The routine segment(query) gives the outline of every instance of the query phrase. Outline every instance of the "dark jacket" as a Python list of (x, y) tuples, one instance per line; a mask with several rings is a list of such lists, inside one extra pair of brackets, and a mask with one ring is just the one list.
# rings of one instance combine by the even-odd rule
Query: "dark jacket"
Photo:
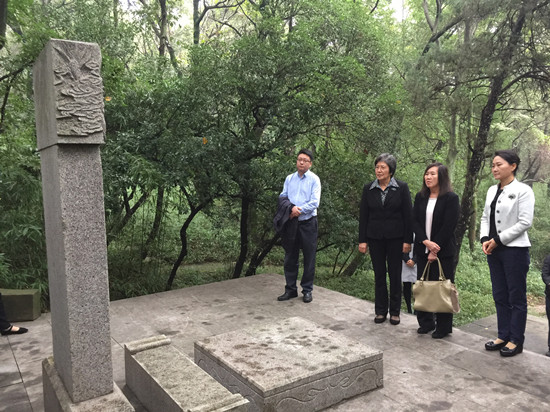
[(550, 286), (550, 255), (548, 255), (544, 260), (542, 270), (542, 279), (544, 283), (548, 286)]
[(394, 187), (390, 187), (383, 205), (382, 203), (379, 189), (375, 188), (371, 190), (372, 181), (364, 186), (363, 191), (360, 209), (359, 230), (359, 243), (363, 243), (368, 242), (368, 239), (390, 239), (403, 238), (403, 243), (412, 243), (412, 227), (411, 223), (412, 205), (409, 189), (407, 183), (397, 180), (398, 188)]
[[(460, 208), (458, 195), (453, 192), (449, 192), (438, 197), (433, 214), (432, 226), (430, 239), (441, 247), (437, 257), (450, 257), (455, 255), (457, 247), (456, 239), (454, 233), (459, 217)], [(425, 230), (426, 218), (426, 211), (428, 199), (419, 192), (416, 196), (413, 211), (413, 227), (415, 235), (415, 247), (418, 253), (425, 251), (425, 246), (421, 243), (428, 238)]]
[(287, 197), (281, 195), (278, 200), (277, 210), (273, 222), (275, 231), (281, 235), (283, 248), (288, 250), (294, 245), (298, 226), (298, 218), (290, 219), (290, 213), (295, 205), (291, 203)]
[(294, 205), (289, 201), (288, 197), (283, 196), (278, 198), (277, 210), (273, 222), (274, 228), (277, 233), (281, 234), (284, 226), (290, 218), (290, 214)]

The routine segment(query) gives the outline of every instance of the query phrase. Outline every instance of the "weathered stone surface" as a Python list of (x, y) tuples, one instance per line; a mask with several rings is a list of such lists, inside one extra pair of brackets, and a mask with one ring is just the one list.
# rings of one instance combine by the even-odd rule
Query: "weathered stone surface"
[(143, 405), (151, 412), (182, 412), (223, 411), (244, 412), (248, 410), (248, 401), (241, 396), (230, 392), (195, 364), (185, 355), (176, 349), (164, 335), (161, 335), (125, 344), (125, 361), (126, 383)]
[(262, 326), (258, 326), (214, 336), (195, 343), (195, 362), (231, 391), (240, 393), (251, 402), (249, 411), (284, 411), (293, 412), (301, 410), (315, 411), (328, 407), (353, 396), (381, 387), (383, 383), (382, 353), (347, 337), (298, 317), (293, 317)]
[(40, 297), (40, 293), (38, 289), (0, 289), (5, 309), (7, 320), (11, 322), (30, 321), (37, 319), (41, 315)]
[(63, 40), (52, 39), (46, 45), (35, 64), (33, 76), (35, 93), (34, 97), (38, 140), (38, 150), (57, 144), (100, 144), (104, 142), (105, 124), (103, 113), (104, 109), (103, 96), (103, 86), (100, 74), (101, 58), (100, 47), (96, 44)]
[(116, 384), (112, 383), (113, 389), (111, 393), (84, 402), (76, 403), (72, 401), (63, 384), (54, 365), (53, 357), (43, 360), (42, 364), (44, 388), (44, 409), (49, 412), (95, 412), (99, 411), (120, 412), (134, 412), (134, 409), (120, 390)]
[[(550, 358), (543, 355), (548, 349), (545, 340), (541, 347), (534, 347), (513, 358), (502, 358), (499, 353), (488, 352), (484, 348), (487, 337), (473, 335), (455, 327), (451, 336), (441, 340), (417, 334), (418, 323), (415, 316), (402, 312), (400, 325), (375, 324), (372, 320), (375, 315), (374, 303), (316, 286), (314, 302), (306, 305), (299, 298), (280, 303), (276, 299), (284, 285), (284, 278), (279, 274), (260, 274), (251, 276), (111, 302), (112, 347), (115, 381), (139, 412), (145, 409), (125, 385), (123, 344), (143, 337), (164, 334), (170, 337), (172, 345), (193, 359), (193, 343), (226, 331), (240, 319), (246, 327), (262, 325), (294, 316), (298, 313), (302, 317), (383, 352), (384, 386), (331, 406), (325, 411), (352, 412), (379, 411), (404, 412), (440, 410), (448, 403), (452, 405), (447, 411), (550, 411)], [(43, 411), (42, 360), (52, 354), (50, 314), (46, 313), (33, 322), (20, 325), (29, 328), (28, 334), (0, 337), (0, 366), (13, 356), (11, 367), (23, 383), (7, 381), (8, 386), (0, 387), (0, 398), (10, 411)], [(547, 318), (541, 318), (547, 329), (537, 331), (543, 340), (548, 335)], [(496, 322), (488, 327), (493, 329), (492, 337), (496, 336)], [(532, 322), (528, 322), (526, 336), (528, 340)], [(493, 372), (499, 369), (499, 379), (494, 381)], [(461, 355), (463, 351), (471, 353), (471, 358)]]
[(38, 145), (40, 151), (43, 191), (51, 313), (55, 367), (73, 402), (79, 402), (108, 394), (113, 391), (112, 359), (110, 341), (109, 294), (102, 174), (99, 143), (103, 143), (104, 127), (102, 95), (102, 85), (99, 69), (101, 62), (99, 48), (96, 44), (50, 40), (36, 62), (34, 70), (34, 84)]

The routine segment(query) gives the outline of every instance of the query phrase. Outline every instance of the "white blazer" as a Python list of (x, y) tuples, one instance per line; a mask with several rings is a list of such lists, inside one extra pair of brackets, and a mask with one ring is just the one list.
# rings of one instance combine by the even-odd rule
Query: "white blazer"
[[(511, 247), (527, 247), (531, 246), (528, 236), (527, 231), (532, 225), (534, 212), (535, 199), (533, 191), (529, 186), (514, 179), (510, 184), (506, 185), (501, 193), (495, 206), (495, 224), (497, 232), (503, 245)], [(490, 212), (491, 204), (497, 192), (498, 184), (490, 187), (487, 193), (485, 205), (482, 217), (481, 216), (480, 238), (489, 237), (490, 221)]]

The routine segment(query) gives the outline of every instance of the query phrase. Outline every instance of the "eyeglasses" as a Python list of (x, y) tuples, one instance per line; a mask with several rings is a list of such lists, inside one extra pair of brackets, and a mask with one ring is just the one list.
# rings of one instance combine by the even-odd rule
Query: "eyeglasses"
[(298, 158), (297, 161), (299, 163), (306, 163), (310, 162), (310, 159), (308, 158)]

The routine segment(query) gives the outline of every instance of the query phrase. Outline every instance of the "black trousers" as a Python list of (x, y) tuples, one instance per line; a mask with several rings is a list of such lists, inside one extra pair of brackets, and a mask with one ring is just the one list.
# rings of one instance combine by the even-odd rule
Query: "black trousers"
[(412, 282), (403, 282), (403, 295), (407, 308), (408, 313), (413, 313), (412, 306)]
[(498, 246), (487, 258), (491, 277), (492, 289), (497, 315), (498, 338), (520, 344), (524, 343), (528, 309), (527, 300), (527, 290), (526, 281), (530, 263), (529, 247), (510, 247)]
[(548, 346), (550, 351), (550, 286), (548, 285), (547, 285), (545, 290), (546, 300), (545, 298), (546, 304), (546, 313), (549, 325), (548, 342)]
[[(437, 313), (417, 311), (417, 319), (420, 327), (424, 329), (436, 329), (437, 332), (446, 333), (452, 333), (452, 329), (453, 313)], [(451, 257), (439, 257), (445, 277), (454, 283), (455, 274), (454, 259), (451, 255)], [(417, 255), (418, 279), (420, 279), (423, 273), (425, 267), (428, 261), (427, 257), (428, 255), (424, 253), (420, 253)], [(433, 262), (430, 267), (430, 271), (428, 275), (428, 280), (439, 280), (439, 269), (437, 262)]]
[[(390, 316), (399, 316), (401, 305), (402, 284), (401, 280), (403, 240), (401, 237), (394, 239), (368, 239), (368, 244), (375, 277), (375, 314), (378, 315), (386, 316), (389, 310)], [(389, 280), (389, 299), (387, 284), (386, 273), (388, 274)]]
[(0, 294), (0, 330), (4, 331), (5, 330), (9, 329), (11, 325), (8, 321), (6, 317), (5, 309), (3, 304), (1, 292)]
[(296, 284), (299, 270), (299, 260), (300, 248), (302, 251), (304, 268), (301, 281), (302, 293), (312, 292), (315, 274), (315, 265), (317, 245), (318, 227), (317, 217), (313, 217), (305, 221), (299, 221), (295, 240), (293, 246), (288, 248), (285, 253), (284, 266), (285, 277), (286, 283), (285, 290), (291, 292), (296, 292), (298, 288)]

